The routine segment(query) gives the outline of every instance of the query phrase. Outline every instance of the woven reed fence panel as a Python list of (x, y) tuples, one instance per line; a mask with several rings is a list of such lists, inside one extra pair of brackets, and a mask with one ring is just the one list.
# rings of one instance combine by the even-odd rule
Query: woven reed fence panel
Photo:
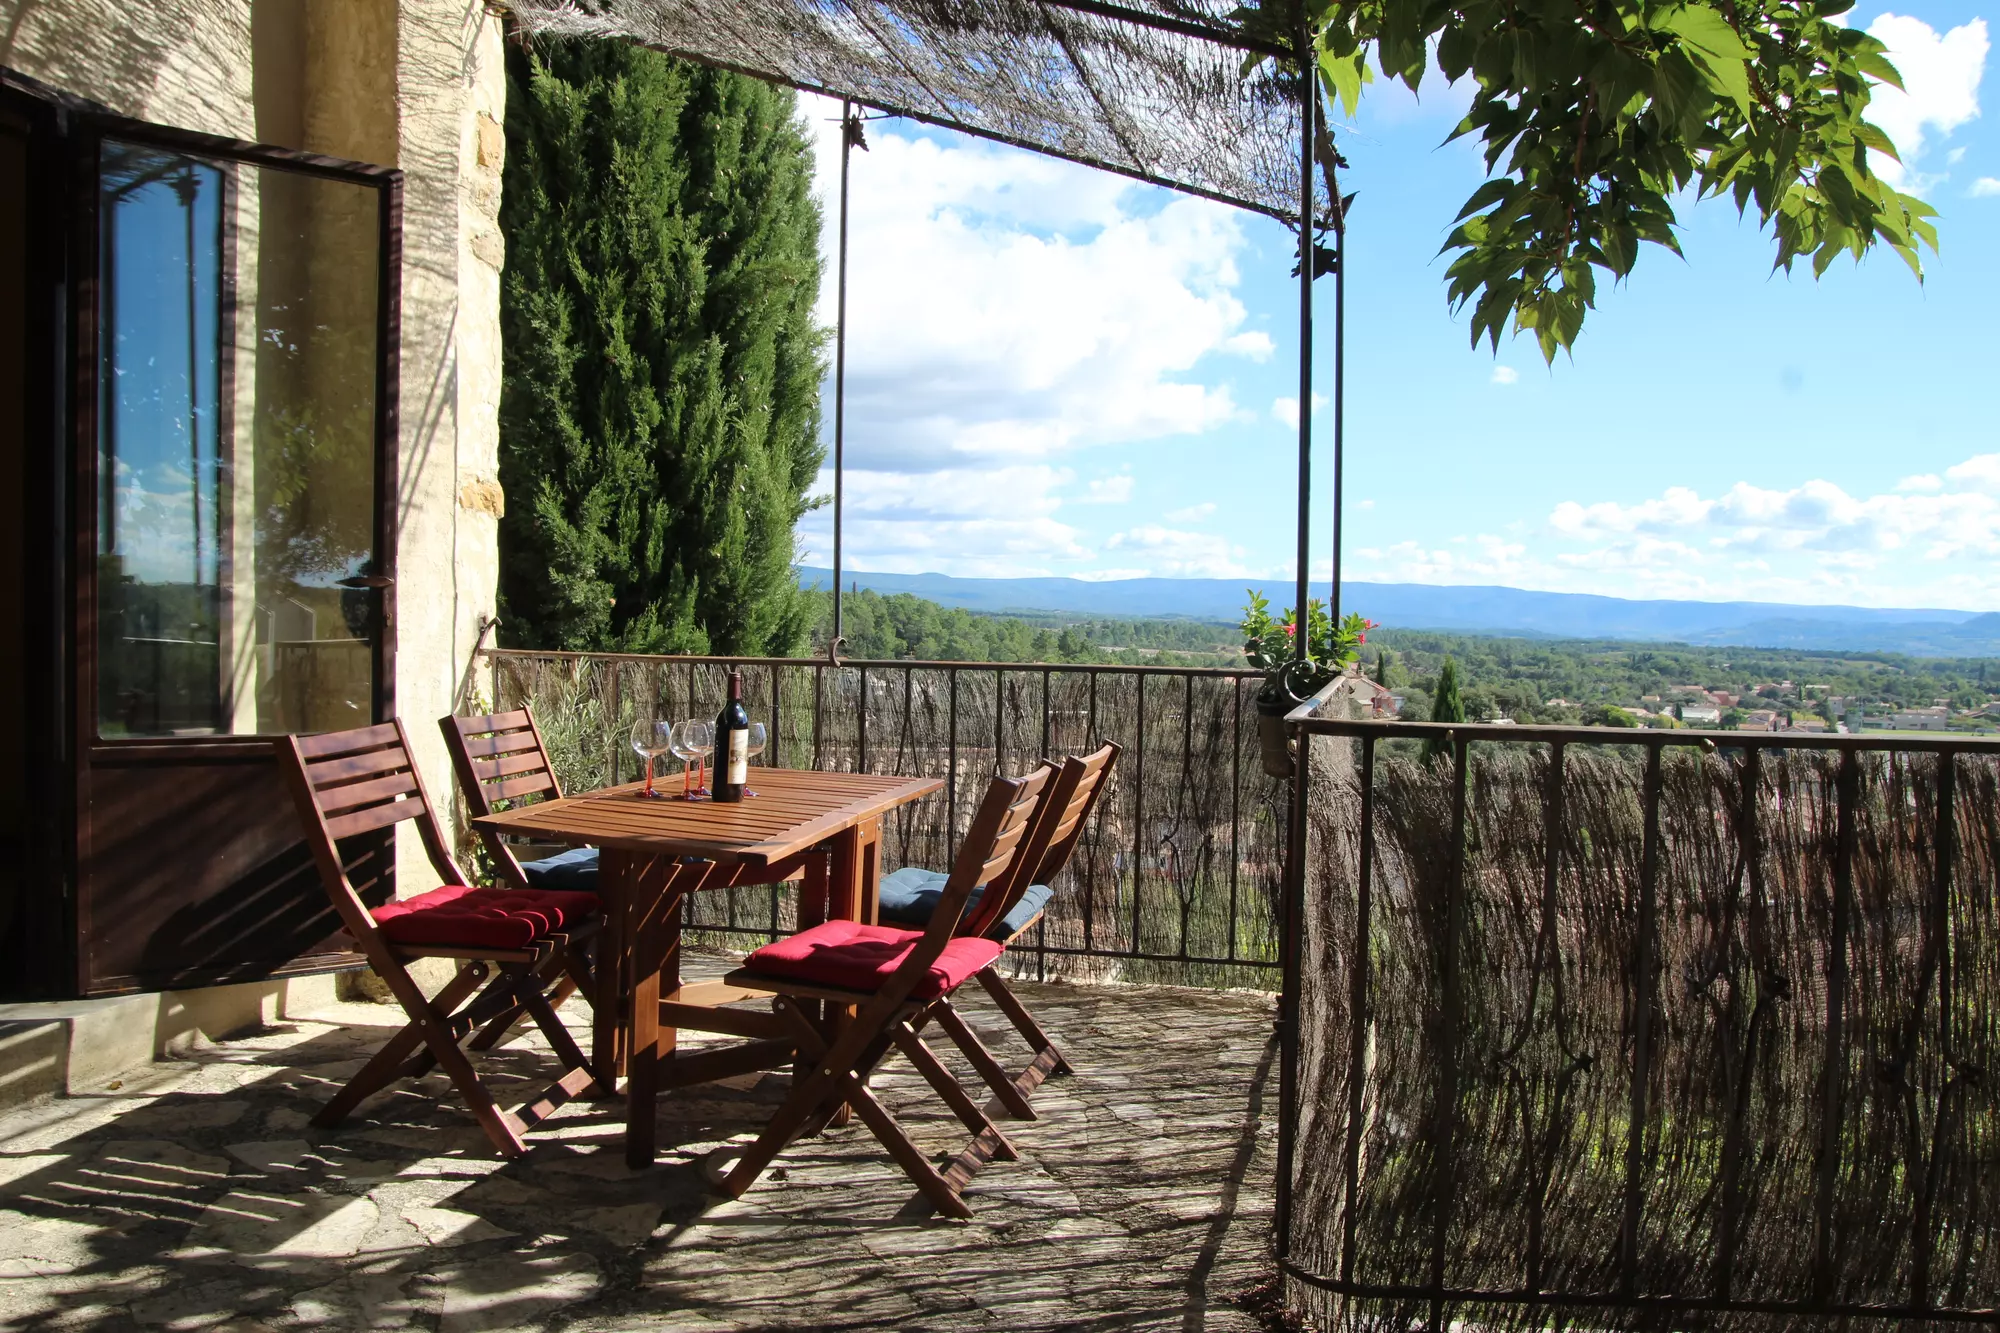
[[(1942, 859), (1938, 757), (1930, 754), (1663, 751), (1658, 770), (1656, 869), (1647, 892), (1647, 761), (1636, 749), (1567, 746), (1552, 840), (1549, 745), (1473, 745), (1467, 770), (1462, 876), (1453, 849), (1454, 769), (1377, 749), (1372, 780), (1373, 854), (1364, 922), (1360, 868), (1364, 803), (1356, 741), (1324, 739), (1310, 816), (1294, 1261), (1345, 1286), (1316, 1296), (1323, 1324), (1392, 1329), (1455, 1320), (1498, 1327), (1824, 1324), (1827, 1310), (1939, 1309), (1987, 1323), (2000, 1299), (2000, 774), (1993, 755), (1957, 755)], [(1842, 763), (1849, 769), (1848, 825), (1841, 820)], [(1359, 1024), (1354, 981), (1365, 966)]]
[[(773, 736), (764, 762), (786, 767), (939, 777), (946, 790), (894, 812), (884, 826), (884, 866), (948, 867), (990, 774), (1025, 771), (1043, 756), (1079, 753), (1109, 738), (1125, 747), (1088, 832), (1062, 878), (1042, 929), (1010, 954), (1043, 975), (1078, 975), (1203, 985), (1275, 986), (1283, 852), (1284, 790), (1258, 768), (1253, 673), (1088, 671), (1031, 665), (781, 662), (766, 659), (743, 665), (746, 706)], [(532, 707), (566, 791), (579, 792), (639, 777), (641, 761), (626, 747), (631, 725), (647, 709), (668, 720), (712, 717), (725, 694), (723, 660), (495, 652), (486, 685), (497, 708)], [(747, 887), (698, 897), (689, 909), (689, 927), (733, 934), (738, 946), (795, 928), (791, 890)]]

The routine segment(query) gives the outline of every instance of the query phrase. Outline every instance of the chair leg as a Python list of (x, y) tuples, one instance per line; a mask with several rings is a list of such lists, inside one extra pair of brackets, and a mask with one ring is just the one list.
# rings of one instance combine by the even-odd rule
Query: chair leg
[(842, 1081), (847, 1101), (927, 1199), (941, 1212), (958, 1219), (969, 1219), (971, 1211), (955, 1188), (928, 1161), (862, 1079), (850, 1073)]
[(891, 1034), (896, 1046), (958, 1117), (963, 1125), (977, 1136), (991, 1134), (996, 1142), (995, 1155), (1003, 1160), (1016, 1160), (1018, 1153), (1000, 1131), (976, 1104), (906, 1020), (892, 1026)]
[[(502, 1110), (480, 1080), (437, 1008), (428, 1000), (403, 968), (392, 964), (383, 978), (412, 1018), (424, 1044), (465, 1099), (476, 1120), (502, 1155), (510, 1158), (524, 1155), (527, 1149), (521, 1133), (524, 1128), (519, 1118)], [(385, 971), (378, 963), (378, 973)]]
[(770, 1163), (793, 1140), (804, 1135), (808, 1125), (830, 1100), (838, 1106), (839, 1081), (825, 1063), (829, 1051), (824, 1038), (796, 1001), (780, 995), (773, 1006), (793, 1029), (803, 1053), (809, 1052), (814, 1064), (795, 1074), (791, 1091), (757, 1139), (748, 1147), (721, 1185), (732, 1197), (740, 1198)]
[(595, 1075), (582, 1051), (554, 1011), (553, 1005), (542, 990), (543, 980), (539, 974), (522, 972), (516, 983), (516, 992), (522, 1006), (543, 1033), (562, 1064), (563, 1075), (539, 1097), (516, 1113), (525, 1125), (536, 1123), (573, 1098), (587, 1094), (595, 1086)]
[(1050, 1067), (1051, 1073), (1072, 1074), (1073, 1069), (1054, 1043), (991, 965), (975, 974), (976, 980), (1006, 1016), (1039, 1059), (1046, 1053), (1051, 1056)]
[[(335, 1129), (363, 1101), (377, 1091), (409, 1073), (411, 1053), (422, 1045), (425, 1037), (414, 1019), (391, 1037), (326, 1105), (312, 1117), (311, 1124), (324, 1129)], [(474, 962), (463, 968), (438, 994), (436, 1004), (449, 1012), (490, 975), (488, 964)]]
[[(586, 995), (590, 994), (590, 965), (576, 945), (564, 942), (536, 972), (542, 986), (548, 989), (548, 1004), (557, 1008), (581, 988)], [(484, 1025), (467, 1046), (470, 1051), (486, 1051), (503, 1042), (526, 1015), (525, 1007), (516, 1002)]]
[(1009, 1113), (1015, 1119), (1034, 1120), (1038, 1118), (1027, 1098), (1016, 1086), (1012, 1078), (965, 1023), (948, 1001), (940, 1001), (932, 1006), (936, 1019)]

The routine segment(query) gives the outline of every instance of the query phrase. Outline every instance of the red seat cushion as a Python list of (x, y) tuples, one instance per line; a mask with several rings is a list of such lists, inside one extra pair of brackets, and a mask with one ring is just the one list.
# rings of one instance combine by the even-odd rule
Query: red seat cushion
[(448, 884), (416, 896), (374, 908), (371, 913), (385, 939), (397, 944), (479, 948), (515, 949), (525, 947), (548, 933), (577, 925), (598, 909), (598, 896), (585, 892), (482, 888)]
[[(888, 981), (921, 938), (921, 932), (833, 920), (756, 949), (746, 960), (745, 968), (784, 978), (863, 992), (877, 991)], [(951, 940), (910, 995), (917, 1000), (932, 999), (958, 986), (1001, 954), (1002, 946), (995, 940), (961, 936)]]

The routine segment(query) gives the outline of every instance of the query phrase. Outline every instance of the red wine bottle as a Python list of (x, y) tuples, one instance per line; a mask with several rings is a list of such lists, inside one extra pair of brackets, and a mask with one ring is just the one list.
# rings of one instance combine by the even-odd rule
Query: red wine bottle
[(711, 797), (718, 802), (741, 802), (748, 780), (748, 754), (750, 719), (742, 701), (742, 679), (740, 671), (732, 668), (728, 674), (728, 699), (716, 721), (714, 738), (716, 761)]

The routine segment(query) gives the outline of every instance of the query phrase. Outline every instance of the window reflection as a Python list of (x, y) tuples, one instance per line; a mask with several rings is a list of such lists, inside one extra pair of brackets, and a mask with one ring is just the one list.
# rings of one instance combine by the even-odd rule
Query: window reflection
[(189, 735), (319, 730), (370, 721), (378, 594), (357, 584), (374, 572), (377, 194), (366, 186), (112, 142), (105, 145), (101, 171), (98, 633), (101, 735)]

